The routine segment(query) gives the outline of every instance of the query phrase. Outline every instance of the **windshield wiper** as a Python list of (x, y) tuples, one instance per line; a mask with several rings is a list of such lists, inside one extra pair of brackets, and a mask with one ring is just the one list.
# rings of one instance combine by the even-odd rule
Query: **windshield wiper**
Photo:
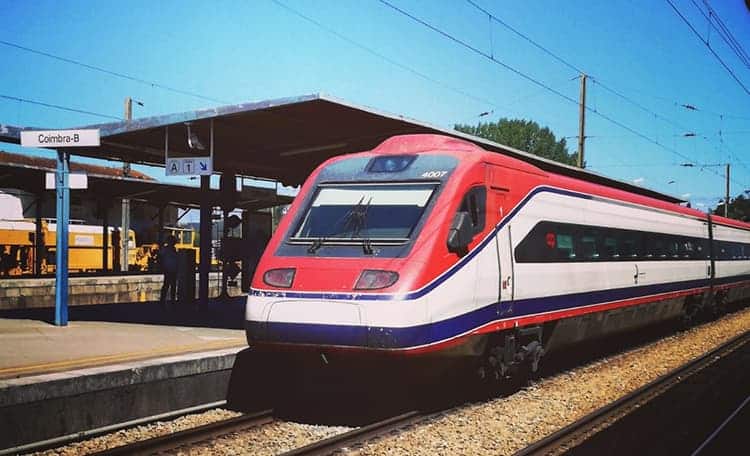
[(320, 237), (316, 239), (315, 239), (311, 245), (306, 251), (310, 254), (315, 254), (323, 245), (325, 241), (325, 237)]
[[(373, 197), (370, 197), (366, 204), (362, 205), (364, 198), (363, 196), (358, 203), (351, 210), (347, 221), (347, 225), (352, 224), (352, 239), (362, 231), (367, 232), (367, 217), (371, 203)], [(368, 235), (363, 235), (362, 245), (364, 254), (370, 255), (373, 254), (373, 248)]]

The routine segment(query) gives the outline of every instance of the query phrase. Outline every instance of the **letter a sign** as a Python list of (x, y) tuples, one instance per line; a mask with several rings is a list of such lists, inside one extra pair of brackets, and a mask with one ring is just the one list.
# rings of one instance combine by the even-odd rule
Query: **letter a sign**
[(179, 159), (170, 159), (167, 165), (167, 175), (179, 175), (180, 173), (180, 166)]

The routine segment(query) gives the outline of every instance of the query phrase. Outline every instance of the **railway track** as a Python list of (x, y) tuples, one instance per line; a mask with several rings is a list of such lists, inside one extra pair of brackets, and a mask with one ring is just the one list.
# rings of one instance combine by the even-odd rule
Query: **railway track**
[(411, 411), (403, 414), (380, 421), (307, 445), (285, 453), (281, 456), (323, 456), (328, 455), (345, 448), (363, 443), (367, 441), (422, 421), (430, 417), (432, 414), (426, 414), (416, 411)]
[(707, 353), (662, 376), (608, 405), (596, 410), (571, 424), (515, 453), (514, 456), (533, 456), (561, 454), (571, 450), (601, 430), (675, 386), (689, 377), (750, 342), (750, 332), (746, 332), (733, 338)]
[[(266, 410), (255, 414), (245, 415), (166, 435), (121, 446), (94, 454), (98, 456), (146, 455), (169, 451), (208, 440), (231, 433), (252, 429), (275, 421), (272, 410)], [(416, 411), (412, 411), (393, 417), (389, 418), (286, 452), (282, 456), (317, 456), (328, 455), (347, 447), (359, 444), (427, 419), (432, 414), (426, 414)]]
[(184, 446), (212, 439), (216, 437), (261, 426), (274, 421), (273, 410), (266, 410), (259, 412), (240, 416), (169, 434), (116, 447), (94, 454), (100, 456), (139, 455), (148, 455), (161, 452), (166, 452)]

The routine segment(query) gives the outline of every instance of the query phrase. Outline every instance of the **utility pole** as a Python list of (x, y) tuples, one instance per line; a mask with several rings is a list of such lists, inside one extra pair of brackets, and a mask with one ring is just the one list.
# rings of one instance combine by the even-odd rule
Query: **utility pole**
[(580, 169), (585, 167), (584, 156), (585, 134), (585, 122), (586, 100), (586, 85), (587, 75), (582, 73), (580, 77), (581, 84), (580, 85), (579, 110), (579, 129), (578, 146), (577, 165)]
[(724, 216), (728, 218), (728, 209), (730, 194), (730, 163), (726, 163), (726, 191), (725, 195)]
[[(128, 272), (129, 242), (130, 212), (130, 202), (128, 198), (123, 198), (121, 208), (121, 233), (120, 237), (121, 243), (121, 256), (120, 263), (121, 271)], [(124, 115), (126, 122), (130, 122), (132, 119), (132, 97), (125, 97)], [(130, 164), (126, 162), (123, 162), (123, 177), (127, 177), (130, 171)]]

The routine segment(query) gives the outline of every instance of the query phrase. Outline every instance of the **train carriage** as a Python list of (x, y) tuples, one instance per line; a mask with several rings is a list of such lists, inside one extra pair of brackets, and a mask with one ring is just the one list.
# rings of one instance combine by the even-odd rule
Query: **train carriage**
[(271, 357), (276, 365), (307, 372), (314, 369), (349, 375), (427, 379), (453, 372), (473, 371), (484, 377), (502, 379), (521, 368), (536, 371), (541, 355), (586, 340), (669, 320), (689, 320), (707, 312), (717, 312), (728, 302), (746, 298), (750, 289), (750, 226), (640, 194), (549, 172), (517, 159), (484, 150), (469, 142), (436, 135), (393, 136), (372, 151), (333, 158), (320, 166), (305, 183), (260, 260), (246, 305), (246, 334), (252, 351)]

